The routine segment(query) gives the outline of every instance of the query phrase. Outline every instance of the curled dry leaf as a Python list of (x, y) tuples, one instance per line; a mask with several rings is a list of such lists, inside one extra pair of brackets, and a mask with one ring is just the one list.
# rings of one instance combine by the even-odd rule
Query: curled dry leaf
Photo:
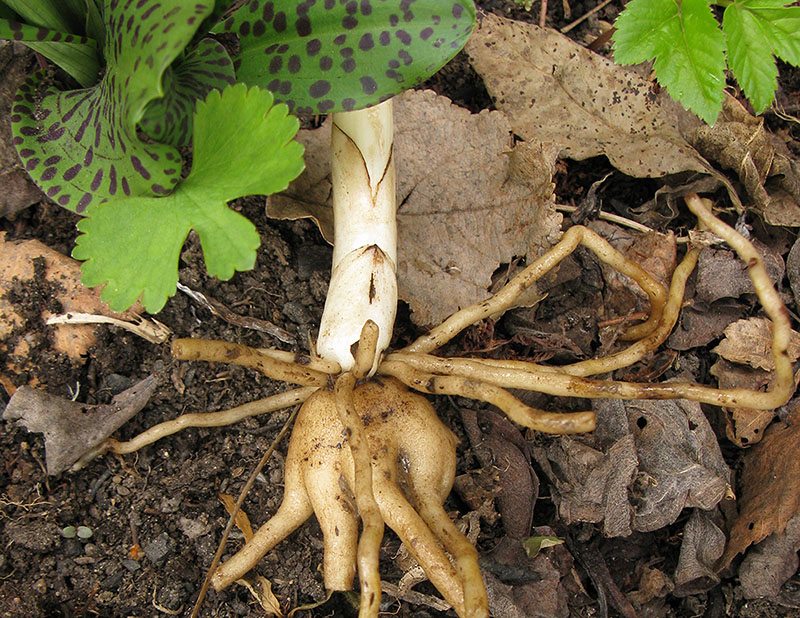
[(799, 562), (797, 553), (800, 548), (800, 516), (795, 516), (788, 522), (784, 531), (773, 533), (748, 551), (739, 568), (739, 577), (743, 596), (750, 599), (755, 598), (775, 598), (779, 596), (782, 586), (797, 572)]
[(699, 404), (682, 400), (668, 401), (636, 401), (594, 400), (593, 407), (598, 419), (592, 447), (567, 437), (534, 451), (537, 460), (554, 482), (556, 490), (553, 497), (564, 522), (584, 521), (602, 523), (605, 536), (626, 536), (633, 531), (652, 531), (674, 523), (681, 511), (686, 507), (713, 508), (729, 490), (729, 471), (722, 457), (717, 440)]
[[(747, 270), (742, 267), (742, 262), (732, 250), (724, 249), (706, 248), (700, 255), (697, 266), (697, 271), (696, 297), (702, 302), (711, 303), (722, 298), (735, 298), (745, 294), (754, 294), (755, 290)], [(785, 265), (781, 254), (755, 239), (750, 240), (764, 260), (764, 264), (773, 283), (779, 287), (785, 271)]]
[[(772, 334), (771, 322), (766, 318), (756, 317), (737, 321), (724, 328), (724, 338), (712, 351), (731, 362), (749, 365), (751, 367), (770, 371), (774, 371), (774, 361), (771, 348)], [(800, 333), (793, 331), (787, 352), (794, 363), (800, 356)]]
[[(533, 142), (514, 145), (510, 127), (504, 116), (497, 112), (472, 113), (429, 91), (409, 91), (395, 98), (395, 161), (397, 166), (398, 240), (398, 295), (410, 304), (413, 322), (426, 327), (438, 323), (458, 309), (487, 298), (492, 274), (500, 264), (511, 262), (515, 257), (536, 257), (559, 239), (561, 216), (554, 210), (552, 178), (556, 151)], [(268, 200), (267, 215), (280, 218), (313, 217), (327, 240), (332, 241), (328, 150), (330, 141), (330, 122), (315, 131), (301, 131), (297, 138), (306, 148), (306, 170), (285, 192)]]
[(555, 144), (561, 148), (563, 156), (579, 160), (605, 154), (616, 168), (634, 177), (658, 177), (688, 170), (713, 174), (709, 165), (684, 139), (681, 124), (698, 125), (699, 120), (683, 110), (664, 93), (657, 93), (653, 83), (639, 76), (634, 70), (616, 65), (553, 30), (484, 13), (465, 48), (475, 69), (481, 76), (498, 109), (505, 112), (515, 133), (526, 139), (534, 139)]
[(728, 566), (736, 555), (744, 552), (752, 543), (758, 543), (772, 534), (783, 532), (792, 518), (800, 514), (800, 486), (797, 482), (800, 471), (800, 459), (793, 455), (800, 451), (800, 408), (795, 408), (790, 414), (786, 422), (774, 424), (768, 429), (762, 441), (747, 452), (740, 480), (739, 513), (730, 528), (729, 541), (724, 553), (716, 567), (718, 571)]
[[(735, 407), (737, 408), (725, 408), (727, 415), (726, 435), (731, 442), (741, 447), (751, 446), (762, 439), (764, 430), (775, 416), (775, 412), (771, 410), (760, 410), (749, 408)], [(767, 390), (775, 380), (772, 373), (759, 369), (755, 369), (735, 364), (721, 358), (716, 361), (708, 371), (717, 378), (719, 388), (746, 388), (752, 390)]]
[(688, 139), (703, 157), (718, 163), (723, 169), (732, 171), (743, 185), (747, 195), (768, 223), (777, 226), (800, 226), (800, 171), (784, 143), (770, 134), (764, 127), (764, 120), (753, 116), (732, 96), (726, 94), (723, 104), (723, 109), (714, 127), (700, 125), (688, 135)]
[(714, 565), (723, 553), (726, 540), (715, 512), (694, 508), (684, 529), (678, 562), (674, 576), (675, 588), (673, 595), (684, 596), (705, 592), (719, 583), (719, 578), (713, 569)]
[(49, 475), (56, 475), (67, 470), (99, 446), (116, 430), (145, 406), (155, 391), (159, 380), (154, 376), (150, 376), (117, 395), (109, 404), (97, 405), (84, 404), (66, 399), (26, 386), (19, 388), (11, 398), (3, 414), (5, 420), (17, 420), (32, 432), (44, 433), (47, 471)]

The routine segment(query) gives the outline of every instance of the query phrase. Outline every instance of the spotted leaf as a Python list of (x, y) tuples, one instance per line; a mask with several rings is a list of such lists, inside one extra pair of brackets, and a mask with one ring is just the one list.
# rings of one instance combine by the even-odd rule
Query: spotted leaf
[(56, 30), (26, 24), (10, 19), (0, 19), (0, 39), (5, 39), (21, 42), (44, 56), (63, 69), (84, 87), (97, 83), (100, 65), (96, 41), (84, 36), (69, 34)]
[(472, 0), (304, 0), (250, 0), (217, 28), (221, 32), (237, 34), (239, 41), (239, 53), (234, 59), (238, 80), (268, 88), (294, 111), (324, 113), (357, 109), (373, 105), (420, 83), (438, 70), (462, 48), (474, 27), (475, 11)]
[(147, 107), (140, 124), (145, 133), (155, 141), (179, 147), (188, 145), (191, 138), (192, 116), (196, 102), (203, 99), (211, 90), (220, 89), (235, 83), (233, 66), (230, 58), (222, 45), (211, 39), (202, 39), (182, 60), (166, 70), (163, 77), (164, 97), (152, 101)]
[(25, 168), (45, 193), (60, 205), (79, 213), (91, 202), (121, 196), (167, 194), (178, 181), (181, 169), (180, 157), (173, 147), (161, 144), (147, 144), (139, 139), (136, 128), (149, 102), (163, 95), (161, 75), (182, 51), (211, 7), (206, 3), (189, 0), (176, 0), (168, 4), (153, 0), (138, 0), (133, 11), (132, 0), (124, 4), (118, 0), (105, 0), (103, 14), (106, 26), (104, 49), (106, 71), (98, 84), (91, 88), (61, 93), (47, 83), (42, 73), (35, 74), (22, 85), (15, 98), (11, 114), (13, 141)]
[(297, 119), (289, 115), (286, 105), (273, 105), (273, 97), (269, 91), (238, 84), (221, 91), (214, 90), (197, 106), (194, 118), (194, 147), (192, 173), (167, 197), (135, 197), (91, 205), (78, 225), (80, 233), (73, 256), (82, 261), (83, 282), (90, 287), (106, 283), (101, 297), (116, 310), (127, 308), (140, 297), (149, 312), (158, 312), (176, 289), (179, 253), (189, 231), (194, 229), (201, 239), (208, 273), (223, 279), (229, 279), (235, 272), (253, 268), (260, 237), (252, 223), (226, 206), (227, 201), (247, 194), (268, 194), (283, 190), (303, 169), (303, 148), (293, 140), (299, 125)]

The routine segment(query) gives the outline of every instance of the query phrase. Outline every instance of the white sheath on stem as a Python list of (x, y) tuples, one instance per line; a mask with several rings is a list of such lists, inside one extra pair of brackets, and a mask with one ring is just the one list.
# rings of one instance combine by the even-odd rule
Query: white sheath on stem
[(334, 223), (334, 246), (331, 278), (317, 342), (317, 352), (322, 359), (338, 362), (344, 372), (352, 368), (354, 359), (351, 347), (358, 341), (365, 322), (372, 319), (379, 328), (377, 353), (370, 375), (374, 372), (391, 338), (397, 306), (395, 174), (392, 155), (393, 132), (392, 105), (390, 100), (365, 110), (334, 114), (331, 143)]

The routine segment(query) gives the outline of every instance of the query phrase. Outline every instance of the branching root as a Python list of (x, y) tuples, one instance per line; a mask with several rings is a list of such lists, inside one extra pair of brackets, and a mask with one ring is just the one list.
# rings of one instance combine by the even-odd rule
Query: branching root
[[(662, 344), (678, 320), (687, 279), (696, 265), (700, 248), (691, 248), (674, 272), (669, 291), (588, 228), (572, 227), (560, 242), (489, 299), (460, 311), (410, 345), (376, 362), (377, 326), (368, 320), (354, 354), (353, 370), (341, 375), (338, 365), (317, 359), (221, 342), (181, 339), (173, 342), (173, 355), (180, 359), (235, 363), (256, 369), (271, 377), (304, 387), (223, 412), (186, 415), (155, 427), (126, 443), (110, 442), (111, 451), (124, 454), (188, 426), (215, 426), (302, 402), (286, 456), (284, 500), (277, 511), (243, 548), (213, 573), (212, 584), (219, 590), (244, 575), (271, 549), (315, 513), (324, 534), (324, 583), (329, 590), (350, 590), (357, 571), (361, 588), (361, 617), (377, 617), (380, 598), (378, 558), (384, 523), (395, 531), (442, 595), (462, 618), (488, 617), (487, 599), (474, 546), (453, 526), (442, 505), (452, 486), (456, 462), (454, 434), (438, 419), (429, 401), (406, 387), (425, 393), (458, 395), (495, 404), (517, 423), (538, 431), (561, 434), (591, 431), (596, 421), (591, 411), (561, 414), (532, 409), (505, 390), (515, 388), (563, 396), (590, 398), (652, 399), (684, 398), (715, 405), (773, 409), (788, 401), (794, 389), (794, 376), (787, 351), (791, 332), (788, 313), (768, 277), (761, 257), (747, 240), (712, 214), (709, 202), (691, 194), (685, 201), (704, 229), (728, 243), (746, 263), (758, 297), (773, 326), (774, 384), (769, 392), (716, 388), (690, 383), (631, 383), (590, 377), (631, 365)], [(635, 280), (650, 298), (650, 318), (626, 330), (625, 337), (635, 342), (616, 354), (555, 368), (521, 361), (439, 357), (431, 354), (468, 326), (513, 307), (520, 294), (581, 244), (589, 248), (605, 262)], [(377, 374), (367, 378), (377, 364)]]

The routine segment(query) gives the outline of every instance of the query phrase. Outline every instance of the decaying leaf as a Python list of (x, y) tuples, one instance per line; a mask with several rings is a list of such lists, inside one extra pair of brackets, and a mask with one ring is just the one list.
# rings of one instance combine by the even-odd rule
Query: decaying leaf
[(534, 139), (560, 146), (562, 156), (580, 160), (605, 153), (616, 168), (631, 176), (642, 177), (657, 177), (689, 170), (710, 174), (710, 165), (684, 140), (679, 123), (699, 124), (699, 120), (684, 111), (664, 93), (656, 93), (653, 83), (644, 79), (631, 69), (622, 67), (594, 53), (555, 31), (485, 13), (465, 48), (475, 69), (481, 76), (498, 109), (506, 113), (515, 133), (526, 139)]
[(795, 408), (785, 423), (774, 424), (767, 430), (763, 440), (746, 454), (740, 480), (742, 488), (739, 499), (739, 512), (730, 529), (728, 546), (716, 567), (718, 571), (728, 566), (736, 555), (744, 552), (752, 543), (758, 543), (772, 534), (783, 532), (792, 518), (800, 514), (800, 485), (797, 481), (800, 471), (800, 459), (793, 455), (800, 451), (800, 409)]
[(773, 533), (748, 551), (739, 568), (739, 577), (743, 596), (748, 599), (757, 598), (776, 598), (780, 594), (781, 588), (796, 572), (800, 561), (797, 553), (800, 548), (800, 516), (795, 516), (788, 522), (784, 531)]
[(678, 323), (667, 341), (668, 347), (675, 350), (684, 351), (696, 347), (701, 347), (720, 337), (728, 325), (744, 316), (747, 309), (745, 305), (736, 301), (728, 300), (721, 300), (710, 305), (700, 302), (695, 302), (682, 308)]
[[(771, 410), (759, 410), (748, 408), (735, 407), (737, 408), (725, 408), (727, 415), (726, 435), (731, 442), (741, 447), (751, 446), (762, 439), (764, 430), (775, 416), (775, 412)], [(773, 374), (764, 370), (738, 365), (721, 358), (714, 363), (709, 370), (712, 376), (716, 376), (719, 388), (745, 388), (751, 390), (766, 390), (774, 380)]]
[(564, 522), (585, 521), (602, 523), (605, 536), (625, 536), (634, 531), (652, 531), (673, 523), (686, 507), (713, 508), (729, 490), (729, 471), (722, 457), (717, 440), (698, 403), (683, 401), (637, 401), (597, 400), (592, 404), (599, 421), (590, 446), (567, 437), (535, 450), (536, 459), (555, 482), (554, 501)]
[[(701, 252), (697, 266), (697, 274), (696, 295), (701, 302), (711, 303), (722, 298), (736, 298), (744, 294), (754, 294), (755, 291), (747, 270), (733, 251), (726, 249), (707, 248)], [(785, 271), (785, 265), (780, 253), (768, 247), (756, 239), (750, 240), (764, 259), (764, 263), (771, 280), (779, 286)]]
[[(472, 113), (429, 91), (409, 91), (395, 99), (395, 159), (397, 167), (398, 233), (398, 296), (410, 304), (413, 322), (425, 326), (435, 325), (458, 309), (487, 298), (492, 274), (500, 264), (511, 262), (514, 257), (536, 257), (558, 239), (561, 216), (554, 211), (552, 176), (556, 151), (533, 142), (514, 145), (509, 124), (499, 112)], [(330, 127), (328, 123), (316, 131), (301, 131), (298, 138), (306, 149), (306, 170), (283, 195), (270, 198), (267, 211), (270, 216), (285, 218), (313, 217), (328, 240), (332, 239), (329, 199), (330, 193), (328, 152)]]
[(700, 125), (687, 136), (699, 153), (709, 160), (715, 161), (724, 169), (732, 171), (743, 185), (747, 194), (767, 222), (772, 225), (800, 226), (800, 172), (785, 145), (773, 137), (764, 127), (764, 120), (753, 116), (732, 96), (726, 95), (721, 113), (714, 127)]
[[(712, 351), (731, 362), (749, 365), (749, 366), (770, 371), (774, 370), (774, 360), (772, 354), (772, 329), (771, 322), (766, 318), (755, 317), (731, 323), (724, 331), (724, 338)], [(787, 352), (794, 363), (800, 356), (800, 333), (793, 331)]]
[(674, 576), (675, 588), (673, 595), (684, 596), (705, 592), (719, 583), (719, 577), (713, 570), (714, 565), (723, 553), (726, 540), (725, 535), (720, 526), (720, 522), (715, 521), (715, 512), (698, 509), (694, 509), (684, 529), (678, 562)]
[(249, 574), (236, 581), (245, 586), (267, 614), (277, 616), (281, 618), (284, 616), (279, 603), (272, 590), (271, 582), (263, 576)]
[(40, 432), (44, 433), (47, 471), (49, 475), (56, 475), (67, 470), (85, 455), (90, 453), (123, 424), (143, 408), (152, 396), (158, 384), (157, 376), (149, 376), (132, 387), (116, 395), (109, 404), (97, 405), (88, 405), (55, 396), (38, 389), (23, 386), (16, 390), (2, 415), (5, 420), (18, 420), (30, 432)]

